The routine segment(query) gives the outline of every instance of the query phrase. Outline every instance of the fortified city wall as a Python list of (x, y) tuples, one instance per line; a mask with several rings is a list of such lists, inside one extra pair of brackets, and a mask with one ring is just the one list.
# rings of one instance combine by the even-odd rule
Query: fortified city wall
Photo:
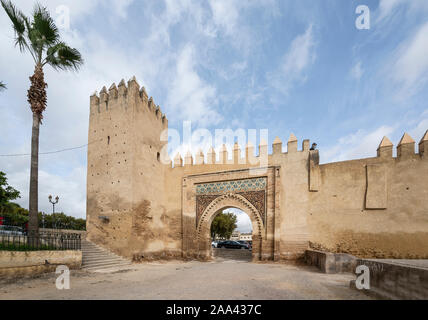
[[(224, 147), (217, 156), (213, 148), (205, 155), (199, 151), (194, 158), (189, 152), (183, 157), (175, 154), (174, 161), (164, 161), (169, 158), (166, 152), (168, 121), (161, 110), (133, 78), (127, 83), (122, 80), (118, 86), (114, 85), (90, 97), (90, 111), (87, 186), (87, 238), (121, 255), (135, 260), (171, 258), (207, 258), (209, 252), (207, 234), (210, 222), (222, 204), (247, 209), (253, 224), (253, 239), (259, 239), (252, 255), (255, 260), (283, 260), (300, 258), (307, 247), (338, 252), (345, 252), (363, 257), (428, 258), (428, 131), (422, 139), (415, 154), (415, 141), (405, 133), (397, 147), (397, 157), (393, 157), (393, 145), (385, 136), (379, 147), (377, 157), (319, 165), (319, 150), (309, 151), (310, 140), (304, 140), (300, 149), (294, 134), (288, 139), (286, 153), (279, 138), (274, 141), (272, 154), (268, 154), (268, 145), (262, 141), (255, 156), (255, 148), (248, 144), (243, 151), (236, 143), (231, 156)], [(214, 193), (207, 192), (205, 187), (216, 182), (228, 186), (238, 184), (232, 191), (218, 190)], [(246, 183), (252, 185), (256, 178), (262, 181), (262, 188), (249, 190)]]

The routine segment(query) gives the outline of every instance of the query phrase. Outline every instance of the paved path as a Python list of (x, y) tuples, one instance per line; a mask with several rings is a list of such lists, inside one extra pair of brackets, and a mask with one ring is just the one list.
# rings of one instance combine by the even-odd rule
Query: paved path
[(371, 299), (361, 292), (349, 288), (350, 280), (356, 278), (350, 274), (323, 274), (313, 267), (301, 267), (278, 264), (256, 263), (228, 260), (217, 260), (213, 262), (179, 262), (149, 263), (137, 264), (126, 267), (93, 272), (81, 271), (71, 271), (71, 290), (58, 290), (55, 286), (56, 274), (49, 274), (36, 279), (21, 280), (12, 284), (0, 284), (0, 299), (204, 299), (346, 299)]
[(428, 259), (366, 259), (375, 261), (382, 262), (399, 265), (411, 267), (426, 269), (428, 269)]

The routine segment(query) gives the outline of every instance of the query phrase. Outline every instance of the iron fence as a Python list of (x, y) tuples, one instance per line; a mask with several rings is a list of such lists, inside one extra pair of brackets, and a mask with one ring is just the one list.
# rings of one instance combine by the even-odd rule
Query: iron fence
[(81, 235), (73, 233), (64, 233), (40, 232), (36, 235), (28, 234), (21, 234), (0, 232), (0, 250), (17, 251), (25, 251), (48, 250), (81, 250)]

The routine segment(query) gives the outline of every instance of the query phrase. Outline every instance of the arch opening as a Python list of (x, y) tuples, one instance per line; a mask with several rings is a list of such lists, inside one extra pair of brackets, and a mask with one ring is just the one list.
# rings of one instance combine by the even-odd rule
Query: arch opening
[(251, 256), (251, 261), (259, 261), (261, 256), (261, 248), (264, 231), (264, 225), (260, 214), (256, 208), (245, 198), (238, 194), (227, 194), (217, 198), (211, 202), (202, 214), (197, 225), (197, 232), (198, 256), (203, 259), (212, 259), (212, 247), (211, 226), (213, 221), (218, 214), (226, 209), (231, 208), (245, 212), (248, 216), (251, 222), (251, 227), (252, 231), (251, 238), (252, 243)]
[(211, 255), (213, 259), (220, 260), (252, 261), (252, 249), (253, 227), (251, 219), (247, 213), (237, 208), (230, 207), (221, 210), (215, 214), (211, 223), (210, 232), (212, 242)]

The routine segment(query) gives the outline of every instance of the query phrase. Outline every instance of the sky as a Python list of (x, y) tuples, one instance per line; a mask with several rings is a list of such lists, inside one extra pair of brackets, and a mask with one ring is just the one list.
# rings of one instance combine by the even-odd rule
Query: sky
[(251, 220), (247, 213), (239, 209), (235, 208), (228, 208), (222, 212), (229, 212), (234, 214), (237, 218), (237, 226), (235, 230), (237, 230), (243, 233), (248, 233), (252, 232), (252, 225)]
[[(214, 0), (202, 1), (180, 0), (72, 0), (41, 1), (61, 25), (61, 36), (69, 45), (78, 49), (86, 61), (80, 72), (57, 72), (46, 66), (45, 75), (48, 86), (48, 104), (40, 134), (40, 152), (46, 152), (81, 146), (87, 143), (89, 108), (89, 96), (95, 91), (134, 76), (166, 114), (170, 127), (182, 132), (183, 121), (191, 121), (192, 130), (206, 129), (213, 133), (217, 129), (268, 129), (269, 146), (277, 135), (283, 142), (284, 152), (289, 135), (293, 132), (301, 143), (305, 138), (317, 143), (322, 163), (375, 156), (377, 147), (385, 134), (396, 145), (405, 131), (418, 142), (428, 127), (428, 0), (298, 0)], [(31, 115), (26, 96), (34, 66), (29, 54), (21, 54), (14, 44), (11, 24), (4, 11), (0, 10), (0, 80), (7, 84), (8, 89), (0, 93), (0, 155), (30, 153)], [(40, 156), (39, 187), (39, 210), (51, 212), (48, 195), (60, 196), (57, 210), (78, 217), (86, 217), (86, 147), (75, 150)], [(8, 157), (0, 156), (0, 170), (6, 172), (10, 184), (22, 192), (18, 204), (28, 208), (29, 156)], [(170, 146), (171, 159), (177, 150), (184, 154), (189, 147), (194, 154), (200, 146), (205, 152), (209, 146), (203, 142), (194, 140)], [(370, 28), (361, 30), (356, 25), (358, 5), (366, 5), (370, 11)], [(32, 11), (33, 1), (15, 0), (16, 5), (28, 14)], [(65, 23), (64, 12), (69, 12), (69, 26)]]

